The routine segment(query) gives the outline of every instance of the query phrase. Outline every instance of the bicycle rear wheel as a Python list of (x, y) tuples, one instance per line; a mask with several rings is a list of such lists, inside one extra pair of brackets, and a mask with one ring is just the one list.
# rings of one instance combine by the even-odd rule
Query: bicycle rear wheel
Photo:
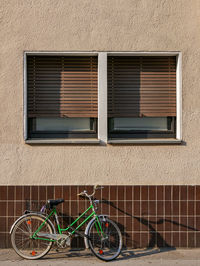
[[(45, 219), (40, 216), (38, 216), (35, 214), (31, 214), (29, 215), (21, 218), (16, 224), (13, 229), (11, 236), (11, 242), (14, 249), (17, 254), (26, 259), (35, 260), (33, 259), (38, 259), (42, 257), (48, 253), (52, 246), (53, 242), (52, 242), (45, 240), (35, 239), (31, 238), (34, 233), (38, 228), (45, 220)], [(42, 233), (51, 234), (53, 233), (53, 229), (51, 225), (50, 225), (47, 220), (46, 222), (40, 231)]]
[(98, 224), (96, 220), (94, 220), (90, 227), (88, 231), (88, 235), (89, 239), (88, 240), (89, 246), (91, 250), (94, 254), (96, 256), (100, 259), (106, 261), (110, 261), (116, 258), (117, 258), (121, 251), (122, 247), (122, 236), (119, 227), (111, 220), (107, 218), (103, 219), (104, 218), (99, 218), (99, 222), (100, 222), (102, 228), (103, 234), (100, 232)]

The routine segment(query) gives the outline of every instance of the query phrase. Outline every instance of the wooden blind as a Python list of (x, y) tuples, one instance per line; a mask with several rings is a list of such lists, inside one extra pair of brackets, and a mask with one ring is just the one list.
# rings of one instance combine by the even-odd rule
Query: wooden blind
[(98, 68), (96, 56), (28, 56), (27, 60), (28, 74), (27, 72), (28, 88), (28, 117), (97, 117), (98, 106), (97, 77)]
[(168, 56), (137, 56), (110, 56), (108, 59), (108, 117), (157, 117), (176, 116), (176, 57)]

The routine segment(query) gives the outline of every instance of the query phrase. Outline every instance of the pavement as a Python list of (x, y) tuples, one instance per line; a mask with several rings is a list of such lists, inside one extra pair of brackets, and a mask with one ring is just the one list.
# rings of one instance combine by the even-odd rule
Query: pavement
[(115, 260), (111, 262), (104, 262), (100, 260), (93, 256), (89, 250), (64, 250), (60, 252), (56, 252), (55, 250), (50, 251), (44, 258), (37, 260), (25, 260), (21, 258), (11, 249), (0, 249), (0, 265), (3, 266), (17, 265), (24, 266), (35, 266), (39, 265), (46, 266), (56, 265), (61, 266), (67, 265), (74, 266), (82, 266), (86, 265), (88, 266), (93, 265), (98, 266), (103, 264), (115, 266), (130, 266), (128, 265), (135, 266), (159, 266), (174, 266), (172, 265), (181, 266), (194, 266), (200, 265), (200, 248), (192, 249), (160, 249), (154, 248), (152, 249), (145, 249), (123, 250), (120, 256)]

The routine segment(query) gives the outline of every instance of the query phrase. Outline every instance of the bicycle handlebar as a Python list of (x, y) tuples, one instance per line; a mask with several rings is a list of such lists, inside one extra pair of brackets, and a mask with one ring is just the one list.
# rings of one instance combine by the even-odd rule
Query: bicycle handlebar
[(93, 197), (96, 191), (96, 190), (101, 189), (105, 188), (104, 187), (99, 185), (94, 185), (93, 192), (93, 193), (89, 195), (85, 189), (84, 191), (79, 193), (79, 194), (76, 195), (78, 196), (85, 196), (89, 198)]

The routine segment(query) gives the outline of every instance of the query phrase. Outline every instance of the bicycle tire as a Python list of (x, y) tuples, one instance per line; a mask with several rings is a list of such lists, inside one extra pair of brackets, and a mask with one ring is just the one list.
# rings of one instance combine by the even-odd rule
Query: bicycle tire
[[(119, 228), (116, 223), (111, 220), (107, 218), (98, 218), (105, 236), (105, 237), (102, 238), (98, 232), (95, 223), (98, 221), (94, 220), (89, 227), (88, 234), (88, 243), (91, 250), (94, 255), (98, 258), (104, 261), (110, 261), (116, 259), (119, 255), (121, 251), (122, 247), (122, 236)], [(115, 247), (112, 251), (111, 248), (113, 248), (113, 243), (112, 241), (116, 242), (115, 243)]]
[[(35, 260), (40, 258), (46, 255), (50, 250), (53, 244), (53, 242), (45, 241), (46, 240), (31, 239), (30, 237), (45, 220), (43, 217), (36, 214), (28, 214), (30, 215), (22, 216), (19, 220), (15, 225), (11, 234), (11, 241), (13, 248), (17, 254), (23, 258), (31, 260)], [(47, 220), (44, 226), (43, 226), (41, 230), (46, 233), (51, 234), (55, 231), (54, 230), (51, 225)]]

